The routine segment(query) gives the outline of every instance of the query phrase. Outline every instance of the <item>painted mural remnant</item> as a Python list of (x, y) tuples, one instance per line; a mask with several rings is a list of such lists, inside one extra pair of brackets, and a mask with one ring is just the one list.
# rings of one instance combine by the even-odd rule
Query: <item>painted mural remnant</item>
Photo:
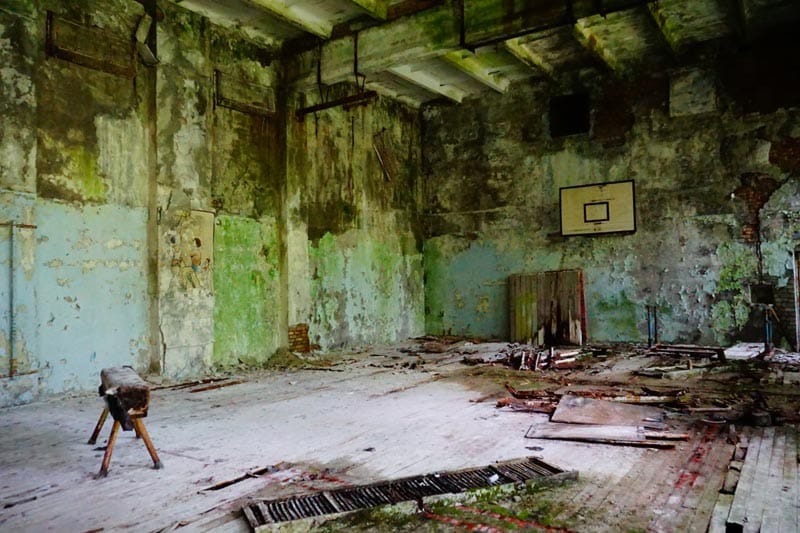
[(205, 289), (213, 293), (213, 254), (214, 214), (206, 211), (193, 210), (182, 215), (175, 230), (168, 235), (172, 253), (171, 266), (174, 275), (184, 290), (197, 289)]

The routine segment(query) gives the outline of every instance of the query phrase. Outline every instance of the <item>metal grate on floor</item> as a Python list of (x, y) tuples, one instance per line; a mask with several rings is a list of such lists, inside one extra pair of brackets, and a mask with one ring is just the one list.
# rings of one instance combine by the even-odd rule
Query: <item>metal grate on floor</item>
[(394, 480), (272, 500), (264, 500), (251, 503), (242, 508), (249, 525), (255, 530), (264, 525), (290, 521), (336, 513), (347, 512), (406, 501), (420, 500), (428, 496), (462, 492), (473, 489), (518, 482), (561, 474), (562, 470), (535, 458), (527, 458), (519, 460), (509, 461), (482, 467), (403, 478)]

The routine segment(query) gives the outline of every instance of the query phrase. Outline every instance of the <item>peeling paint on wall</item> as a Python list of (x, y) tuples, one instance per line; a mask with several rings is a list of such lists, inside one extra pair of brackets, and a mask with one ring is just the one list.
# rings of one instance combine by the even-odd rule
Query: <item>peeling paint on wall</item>
[[(721, 113), (669, 118), (666, 104), (656, 105), (636, 89), (624, 90), (631, 96), (629, 113), (636, 119), (619, 146), (610, 149), (586, 135), (550, 140), (541, 117), (546, 116), (541, 89), (518, 85), (517, 90), (456, 108), (431, 108), (425, 112), (424, 156), (429, 170), (426, 193), (428, 235), (425, 245), (427, 332), (503, 337), (506, 330), (507, 296), (502, 287), (509, 273), (576, 268), (585, 271), (589, 338), (595, 341), (646, 340), (645, 304), (658, 306), (660, 338), (668, 341), (717, 343), (731, 341), (753, 317), (743, 298), (743, 285), (758, 279), (754, 249), (739, 242), (746, 208), (730, 196), (743, 172), (765, 172), (781, 183), (787, 175), (769, 161), (770, 143), (781, 140), (798, 122), (798, 111), (779, 111), (769, 115), (735, 115), (725, 94), (719, 95)], [(622, 179), (636, 180), (638, 232), (625, 236), (562, 238), (559, 233), (559, 187)], [(787, 280), (788, 252), (793, 248), (790, 224), (766, 225), (776, 232), (764, 230), (764, 249), (772, 253), (769, 269), (782, 284)], [(782, 212), (790, 212), (797, 199), (787, 194)], [(626, 82), (649, 86), (647, 80)]]
[[(420, 334), (423, 330), (422, 279), (422, 256), (419, 244), (418, 207), (419, 119), (401, 106), (378, 100), (374, 105), (350, 110), (332, 109), (299, 121), (292, 118), (288, 126), (287, 213), (287, 244), (290, 323), (309, 323), (309, 340), (325, 349), (377, 342), (389, 342)], [(404, 163), (398, 176), (387, 181), (374, 151), (373, 138), (378, 131), (396, 151), (404, 150)], [(296, 96), (290, 106), (301, 107), (303, 102)]]
[(310, 337), (313, 342), (327, 348), (382, 342), (391, 342), (418, 334), (422, 318), (421, 302), (422, 282), (421, 270), (422, 260), (421, 254), (409, 254), (405, 252), (396, 237), (388, 236), (378, 238), (354, 231), (337, 236), (328, 233), (319, 240), (317, 245), (309, 244), (310, 267), (313, 271), (311, 285), (312, 315), (310, 327)]
[(35, 131), (36, 104), (34, 84), (32, 77), (34, 59), (24, 53), (32, 47), (35, 29), (30, 21), (21, 17), (14, 17), (0, 10), (0, 93), (3, 97), (0, 101), (0, 187), (25, 192), (33, 192), (35, 185), (36, 136)]

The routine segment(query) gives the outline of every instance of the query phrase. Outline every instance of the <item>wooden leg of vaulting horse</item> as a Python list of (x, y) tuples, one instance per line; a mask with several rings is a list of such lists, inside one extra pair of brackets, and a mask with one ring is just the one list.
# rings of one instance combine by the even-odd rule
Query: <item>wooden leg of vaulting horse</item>
[(96, 443), (97, 438), (104, 424), (109, 412), (107, 408), (108, 407), (104, 407), (101, 413), (100, 417), (94, 430), (88, 442), (88, 444), (92, 445)]
[(134, 418), (132, 421), (137, 431), (141, 436), (154, 463), (154, 468), (160, 470), (163, 466), (158, 456), (154, 446), (147, 431), (141, 418)]
[(141, 435), (138, 424), (137, 425), (134, 421), (134, 428), (136, 439), (137, 439), (141, 438)]
[(104, 477), (107, 475), (113, 449), (120, 426), (119, 422), (115, 420), (112, 426), (111, 434), (110, 434), (102, 462), (100, 471), (96, 477)]

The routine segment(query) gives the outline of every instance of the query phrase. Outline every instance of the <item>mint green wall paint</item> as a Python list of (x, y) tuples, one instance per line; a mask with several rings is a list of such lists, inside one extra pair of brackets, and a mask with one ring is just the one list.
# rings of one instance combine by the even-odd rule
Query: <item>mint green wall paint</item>
[(314, 304), (310, 330), (313, 342), (326, 347), (391, 342), (418, 334), (423, 320), (422, 303), (423, 286), (422, 273), (422, 254), (405, 254), (398, 238), (393, 236), (378, 237), (352, 231), (339, 236), (327, 233), (321, 238), (316, 246), (309, 244), (309, 259), (311, 274), (311, 298)]

